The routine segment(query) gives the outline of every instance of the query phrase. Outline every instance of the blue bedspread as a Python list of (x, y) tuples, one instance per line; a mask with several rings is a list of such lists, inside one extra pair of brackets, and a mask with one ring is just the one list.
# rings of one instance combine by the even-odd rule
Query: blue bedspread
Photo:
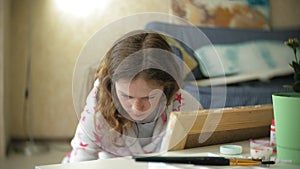
[[(200, 102), (205, 109), (214, 108), (227, 107), (246, 106), (250, 105), (267, 104), (272, 104), (272, 94), (282, 92), (292, 92), (282, 86), (288, 84), (293, 84), (293, 79), (292, 74), (288, 76), (284, 76), (275, 78), (265, 82), (259, 81), (254, 81), (239, 83), (237, 84), (219, 87), (213, 87), (215, 92), (213, 97), (215, 97), (212, 104), (212, 87), (202, 87), (191, 85), (185, 85), (183, 88), (195, 97), (199, 97)], [(224, 95), (224, 88), (226, 91)]]

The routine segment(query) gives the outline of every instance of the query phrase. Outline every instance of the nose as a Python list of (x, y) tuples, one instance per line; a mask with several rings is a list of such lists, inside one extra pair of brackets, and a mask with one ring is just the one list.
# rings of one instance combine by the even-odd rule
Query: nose
[(146, 111), (145, 108), (146, 110), (146, 106), (143, 100), (138, 98), (139, 99), (135, 99), (132, 104), (132, 109), (136, 111), (141, 112)]

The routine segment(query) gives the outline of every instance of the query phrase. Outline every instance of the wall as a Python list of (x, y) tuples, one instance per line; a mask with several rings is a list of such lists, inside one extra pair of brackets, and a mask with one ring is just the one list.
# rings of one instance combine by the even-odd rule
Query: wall
[(283, 28), (300, 28), (300, 18), (299, 20), (300, 12), (299, 8), (300, 6), (300, 1), (298, 0), (270, 0), (270, 4), (271, 12), (270, 10), (271, 20), (271, 24), (272, 28), (282, 29)]
[[(89, 16), (85, 18), (80, 18), (64, 13), (57, 8), (54, 0), (31, 0), (32, 7), (29, 11), (29, 1), (11, 0), (11, 54), (9, 58), (10, 85), (6, 88), (10, 92), (9, 99), (9, 109), (7, 113), (11, 114), (11, 128), (10, 132), (13, 138), (22, 138), (26, 137), (26, 129), (28, 125), (25, 119), (28, 117), (28, 109), (31, 113), (31, 123), (33, 130), (33, 135), (37, 138), (51, 138), (51, 139), (72, 137), (77, 121), (72, 102), (72, 75), (75, 63), (80, 51), (84, 44), (96, 31), (119, 18), (133, 14), (143, 12), (161, 12), (168, 13), (168, 0), (108, 0), (109, 6), (102, 10), (95, 11)], [(300, 5), (298, 0), (271, 0), (271, 20), (273, 28), (294, 27), (300, 27), (300, 21), (296, 19), (290, 8), (294, 8)], [(32, 79), (30, 96), (31, 100), (30, 102), (24, 99), (26, 81), (27, 61), (29, 56), (31, 56), (31, 65)], [(30, 13), (32, 17), (32, 25), (28, 24)], [(31, 36), (29, 36), (29, 27), (32, 27)], [(25, 106), (32, 105), (29, 109)], [(295, 10), (299, 16), (299, 11)], [(27, 44), (31, 41), (31, 45)], [(27, 50), (31, 47), (31, 51)]]
[(3, 112), (8, 112), (7, 99), (6, 100), (8, 94), (6, 90), (4, 90), (7, 85), (8, 80), (7, 71), (7, 59), (9, 55), (9, 25), (10, 27), (9, 20), (10, 22), (9, 13), (10, 5), (9, 0), (0, 0), (0, 159), (5, 157), (6, 151), (6, 146), (8, 143), (10, 136), (9, 127), (10, 123), (9, 114)]
[(0, 158), (3, 158), (5, 153), (5, 148), (6, 144), (5, 141), (6, 135), (5, 137), (4, 114), (4, 63), (3, 65), (4, 61), (4, 29), (3, 25), (4, 21), (4, 12), (3, 14), (4, 8), (4, 1), (2, 0), (0, 0), (0, 26), (1, 24), (0, 31)]
[[(75, 63), (82, 47), (87, 40), (97, 31), (104, 26), (119, 18), (136, 13), (149, 11), (156, 12), (168, 11), (167, 5), (168, 1), (154, 0), (150, 1), (146, 0), (127, 0), (126, 2), (122, 0), (109, 0), (111, 5), (102, 11), (95, 11), (88, 17), (79, 18), (62, 12), (57, 7), (54, 0), (32, 0), (31, 14), (32, 18), (31, 55), (32, 59), (31, 72), (32, 70), (31, 96), (31, 106), (33, 135), (38, 138), (65, 138), (73, 135), (77, 120), (72, 101), (72, 76)], [(10, 70), (12, 78), (11, 80), (14, 85), (10, 87), (11, 96), (9, 99), (13, 122), (11, 130), (12, 137), (17, 138), (25, 138), (27, 125), (24, 121), (28, 116), (28, 111), (24, 111), (24, 105), (30, 105), (30, 102), (24, 101), (24, 96), (26, 76), (28, 52), (28, 16), (29, 14), (27, 1), (12, 0), (11, 49), (11, 61)]]
[(11, 120), (11, 136), (14, 137), (18, 135), (25, 135), (26, 132), (24, 128), (24, 105), (25, 101), (24, 98), (26, 78), (26, 62), (28, 55), (28, 5), (27, 1), (11, 0), (11, 11), (10, 18), (11, 16), (10, 31), (10, 54), (7, 65), (9, 74), (8, 84), (6, 90), (9, 94), (7, 100), (8, 98), (8, 110), (6, 113), (10, 114)]

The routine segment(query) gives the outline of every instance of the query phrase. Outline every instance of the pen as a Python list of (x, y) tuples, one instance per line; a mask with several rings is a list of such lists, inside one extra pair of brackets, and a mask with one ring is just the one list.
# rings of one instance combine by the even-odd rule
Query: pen
[(189, 164), (200, 165), (204, 165), (225, 166), (255, 166), (265, 164), (275, 164), (275, 162), (273, 161), (260, 161), (248, 159), (232, 158), (231, 159), (223, 157), (219, 157), (199, 156), (149, 156), (133, 156), (133, 159), (138, 162), (155, 162), (174, 163)]

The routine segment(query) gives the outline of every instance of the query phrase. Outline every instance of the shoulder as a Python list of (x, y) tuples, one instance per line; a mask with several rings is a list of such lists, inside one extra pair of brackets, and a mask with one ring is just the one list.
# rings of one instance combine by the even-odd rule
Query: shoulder
[(182, 89), (181, 89), (177, 91), (175, 95), (172, 103), (173, 109), (173, 111), (182, 111), (197, 110), (202, 109), (202, 106), (198, 100), (194, 98), (191, 94), (186, 91)]
[(94, 82), (94, 87), (97, 87), (98, 88), (100, 84), (98, 77)]
[(97, 101), (96, 96), (98, 91), (99, 85), (99, 80), (95, 80), (94, 83), (93, 87), (90, 91), (86, 99), (86, 102), (84, 107), (82, 111), (81, 112), (80, 117), (80, 121), (81, 125), (90, 126), (87, 128), (92, 128), (90, 124), (93, 124), (94, 119), (97, 108)]

